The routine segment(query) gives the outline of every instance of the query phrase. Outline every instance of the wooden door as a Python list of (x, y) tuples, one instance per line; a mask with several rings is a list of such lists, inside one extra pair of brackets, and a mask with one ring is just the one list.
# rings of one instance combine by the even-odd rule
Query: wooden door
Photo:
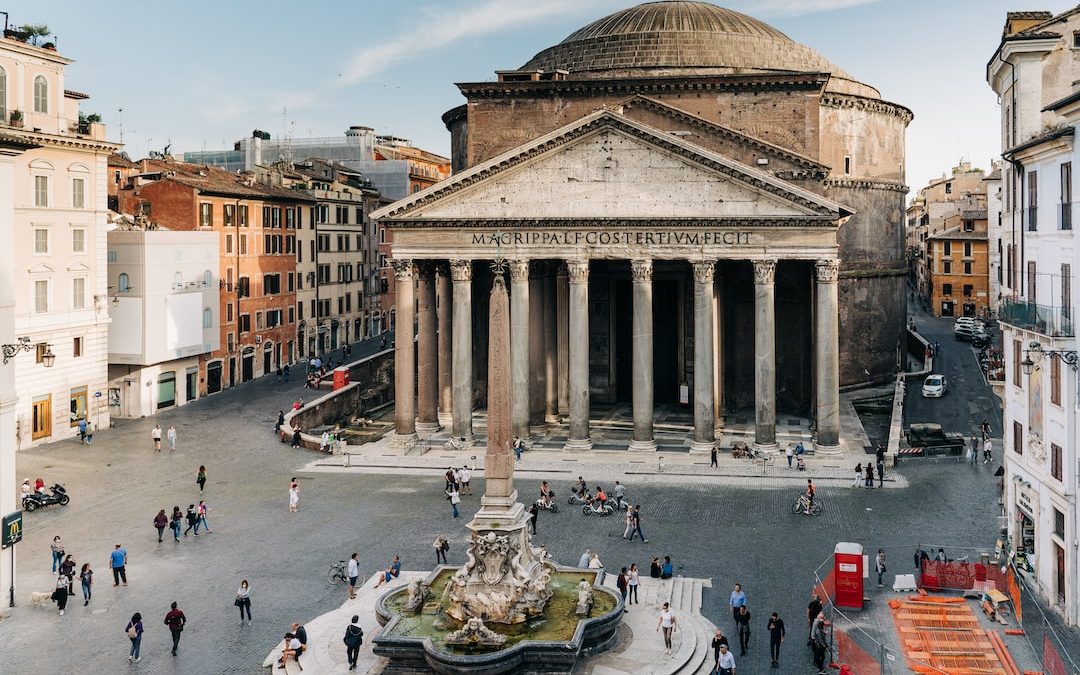
[(1054, 547), (1056, 555), (1057, 600), (1060, 605), (1064, 606), (1066, 601), (1066, 568), (1065, 553), (1063, 549), (1055, 543)]
[(32, 439), (37, 440), (37, 439), (51, 436), (52, 428), (51, 395), (47, 395), (36, 400), (32, 403), (32, 416), (33, 422)]

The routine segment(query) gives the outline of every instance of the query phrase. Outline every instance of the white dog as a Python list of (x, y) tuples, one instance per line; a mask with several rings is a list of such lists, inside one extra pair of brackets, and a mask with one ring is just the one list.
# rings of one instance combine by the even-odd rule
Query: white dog
[(30, 596), (29, 605), (31, 607), (47, 607), (52, 601), (52, 593), (46, 592), (32, 592)]

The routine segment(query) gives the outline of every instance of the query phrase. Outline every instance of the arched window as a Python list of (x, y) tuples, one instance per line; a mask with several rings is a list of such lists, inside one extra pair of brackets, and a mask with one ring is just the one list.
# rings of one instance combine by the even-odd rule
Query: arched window
[(39, 113), (48, 113), (48, 84), (46, 78), (39, 74), (34, 80), (34, 112)]
[(174, 288), (183, 288), (183, 276), (181, 272), (176, 272), (174, 276)]
[(6, 105), (6, 72), (4, 68), (0, 67), (0, 123), (8, 124), (8, 115)]
[(129, 275), (126, 273), (120, 273), (118, 280), (118, 288), (119, 292), (125, 293), (130, 290), (129, 279)]
[(209, 307), (205, 307), (203, 311), (203, 328), (212, 328), (212, 311)]
[(210, 287), (212, 280), (212, 274), (210, 270), (205, 270), (203, 274), (203, 278), (202, 283), (203, 287)]

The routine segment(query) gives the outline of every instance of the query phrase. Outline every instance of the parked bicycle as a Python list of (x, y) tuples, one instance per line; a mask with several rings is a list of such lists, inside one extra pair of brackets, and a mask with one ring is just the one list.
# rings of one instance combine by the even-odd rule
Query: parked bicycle
[(816, 497), (810, 506), (808, 496), (804, 493), (799, 495), (792, 507), (793, 513), (807, 513), (808, 510), (810, 515), (819, 515), (823, 509), (823, 505), (820, 499)]
[(347, 565), (346, 561), (341, 561), (330, 565), (328, 571), (328, 581), (331, 585), (338, 584), (343, 584), (348, 582), (347, 569)]

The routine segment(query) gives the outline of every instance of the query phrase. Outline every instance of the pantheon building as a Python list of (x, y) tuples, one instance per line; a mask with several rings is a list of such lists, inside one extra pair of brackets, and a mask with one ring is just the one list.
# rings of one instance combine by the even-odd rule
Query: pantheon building
[(592, 448), (590, 424), (603, 410), (627, 409), (626, 444), (632, 449), (655, 450), (658, 410), (682, 410), (689, 447), (709, 449), (728, 418), (745, 419), (748, 438), (763, 448), (777, 447), (777, 417), (810, 419), (818, 450), (836, 449), (840, 433), (840, 389), (893, 373), (905, 323), (903, 235), (905, 132), (913, 114), (821, 56), (757, 19), (707, 3), (675, 1), (641, 3), (590, 23), (514, 70), (497, 70), (494, 81), (457, 84), (467, 102), (442, 116), (452, 138), (453, 176), (373, 214), (392, 234), (389, 259), (396, 281), (396, 437), (402, 442), (441, 429), (462, 446), (474, 441), (473, 412), (486, 408), (487, 304), (496, 259), (505, 266), (511, 297), (512, 424), (516, 435), (555, 430), (572, 450)]

